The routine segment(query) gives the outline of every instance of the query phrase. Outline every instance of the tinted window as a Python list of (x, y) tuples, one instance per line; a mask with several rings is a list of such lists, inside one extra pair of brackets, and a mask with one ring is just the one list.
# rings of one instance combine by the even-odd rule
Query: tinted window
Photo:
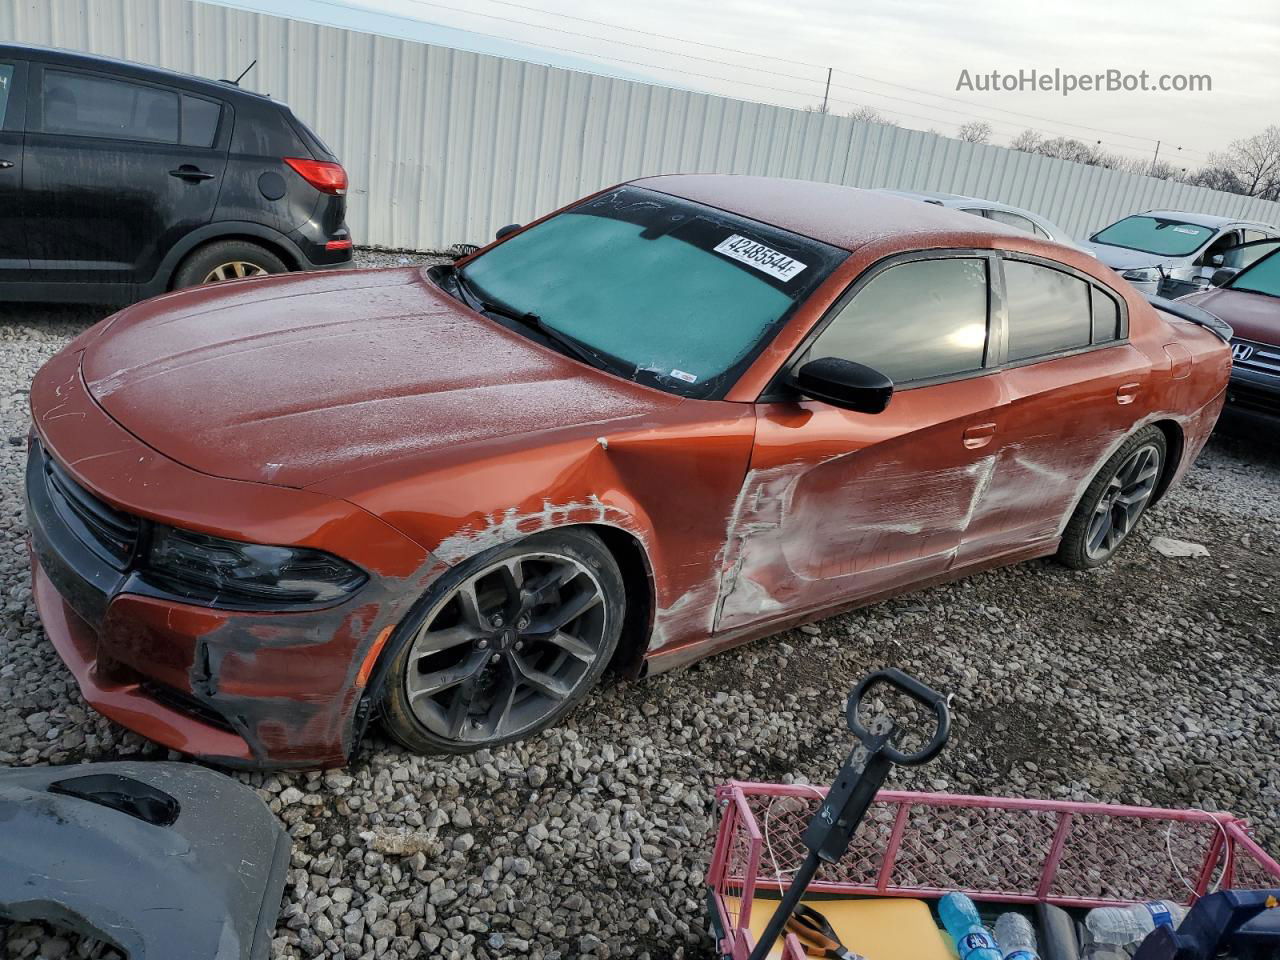
[(182, 116), (181, 143), (188, 146), (211, 147), (214, 141), (220, 116), (221, 108), (218, 103), (183, 94), (182, 99)]
[(1167, 256), (1185, 256), (1194, 252), (1215, 233), (1212, 228), (1171, 219), (1140, 215), (1125, 218), (1095, 234), (1091, 239), (1097, 242)]
[(1098, 343), (1116, 340), (1119, 336), (1120, 315), (1118, 301), (1096, 288), (1091, 288), (1093, 342)]
[(1226, 285), (1232, 289), (1263, 294), (1274, 297), (1280, 297), (1280, 253), (1273, 254), (1256, 262), (1246, 271), (1238, 275)]
[(0, 127), (4, 123), (15, 67), (10, 64), (0, 64)]
[(928, 379), (982, 368), (987, 338), (988, 285), (985, 260), (973, 258), (954, 258), (911, 262), (889, 268), (871, 279), (830, 323), (811, 348), (809, 358), (833, 356), (869, 365), (898, 382)]
[(1065, 272), (1021, 261), (1005, 260), (1004, 265), (1008, 314), (1008, 360), (1015, 361), (1081, 347), (1090, 344), (1093, 326), (1089, 284)]
[[(708, 396), (727, 383), (754, 357), (791, 313), (848, 253), (826, 244), (692, 202), (634, 187), (624, 187), (590, 200), (511, 237), (472, 260), (459, 272), (466, 286), (458, 292), (504, 308), (503, 313), (533, 314), (555, 334), (573, 339), (619, 375), (687, 396)], [(515, 330), (528, 333), (528, 325), (512, 320)]]
[(178, 139), (179, 119), (178, 94), (174, 91), (102, 77), (45, 69), (43, 79), (43, 128), (44, 132), (176, 143)]
[(1005, 211), (992, 209), (988, 211), (988, 216), (993, 220), (1029, 233), (1037, 233), (1036, 229), (1032, 221), (1025, 217)]

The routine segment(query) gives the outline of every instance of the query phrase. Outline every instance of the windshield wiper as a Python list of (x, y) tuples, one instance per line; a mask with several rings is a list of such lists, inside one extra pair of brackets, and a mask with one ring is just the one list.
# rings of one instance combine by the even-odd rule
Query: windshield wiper
[(475, 301), (475, 305), (483, 312), (496, 315), (516, 322), (535, 331), (576, 358), (600, 370), (610, 371), (612, 365), (599, 354), (578, 339), (546, 324), (537, 314), (517, 309), (495, 300), (477, 289), (459, 270), (453, 270), (453, 277), (459, 288)]

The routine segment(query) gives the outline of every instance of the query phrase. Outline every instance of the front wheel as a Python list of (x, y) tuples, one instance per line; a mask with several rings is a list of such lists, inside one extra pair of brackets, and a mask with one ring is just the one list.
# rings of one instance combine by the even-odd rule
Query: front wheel
[(1057, 556), (1066, 566), (1080, 570), (1093, 568), (1106, 562), (1128, 537), (1150, 504), (1162, 476), (1167, 455), (1167, 442), (1164, 434), (1158, 427), (1148, 426), (1135, 433), (1106, 463), (1086, 490), (1064, 532)]
[(384, 722), (390, 733), (409, 749), (422, 753), (464, 753), (526, 737), (552, 725), (570, 711), (598, 681), (616, 648), (625, 611), (625, 593), (619, 568), (603, 542), (590, 532), (571, 529), (538, 534), (498, 550), (486, 552), (446, 575), (406, 623), (413, 631), (393, 660), (383, 703)]

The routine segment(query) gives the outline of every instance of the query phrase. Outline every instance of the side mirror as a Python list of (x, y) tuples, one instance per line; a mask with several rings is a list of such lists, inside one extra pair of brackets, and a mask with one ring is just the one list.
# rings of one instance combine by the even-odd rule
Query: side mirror
[(520, 224), (509, 224), (500, 228), (496, 231), (495, 238), (497, 240), (501, 240), (506, 236), (520, 229), (522, 225)]
[(1209, 259), (1209, 265), (1216, 268), (1222, 267), (1224, 263), (1224, 256), (1221, 254), (1214, 254)]
[(1236, 275), (1238, 271), (1232, 268), (1221, 268), (1214, 271), (1210, 279), (1210, 286), (1216, 287), (1221, 286), (1228, 282)]
[(893, 393), (893, 382), (882, 373), (862, 364), (838, 358), (828, 357), (807, 362), (797, 370), (791, 380), (792, 385), (803, 395), (844, 409), (871, 414), (881, 413), (887, 406)]

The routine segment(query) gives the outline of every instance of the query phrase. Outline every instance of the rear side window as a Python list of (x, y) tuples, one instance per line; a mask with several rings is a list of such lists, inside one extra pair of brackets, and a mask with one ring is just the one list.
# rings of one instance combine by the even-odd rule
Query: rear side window
[(0, 64), (0, 127), (2, 127), (6, 116), (9, 98), (15, 69), (12, 64)]
[(1095, 287), (1091, 287), (1093, 338), (1093, 343), (1103, 343), (1118, 339), (1120, 327), (1120, 314), (1118, 302), (1114, 298)]
[(868, 365), (898, 382), (932, 379), (977, 370), (983, 366), (987, 341), (988, 287), (986, 260), (975, 258), (946, 258), (910, 262), (891, 267), (871, 279), (818, 336), (809, 353), (810, 358), (837, 357)]
[(48, 133), (173, 143), (179, 140), (179, 97), (176, 91), (99, 76), (45, 69), (42, 82), (43, 130)]
[(181, 143), (186, 146), (211, 147), (214, 143), (221, 112), (221, 105), (215, 102), (184, 94), (182, 98)]
[(988, 216), (993, 220), (1008, 226), (1033, 234), (1038, 233), (1032, 221), (1025, 217), (1005, 211), (992, 209), (988, 211)]
[(1004, 260), (1004, 268), (1008, 317), (1008, 361), (1017, 361), (1079, 348), (1090, 345), (1094, 323), (1090, 284), (1065, 272), (1022, 261)]

